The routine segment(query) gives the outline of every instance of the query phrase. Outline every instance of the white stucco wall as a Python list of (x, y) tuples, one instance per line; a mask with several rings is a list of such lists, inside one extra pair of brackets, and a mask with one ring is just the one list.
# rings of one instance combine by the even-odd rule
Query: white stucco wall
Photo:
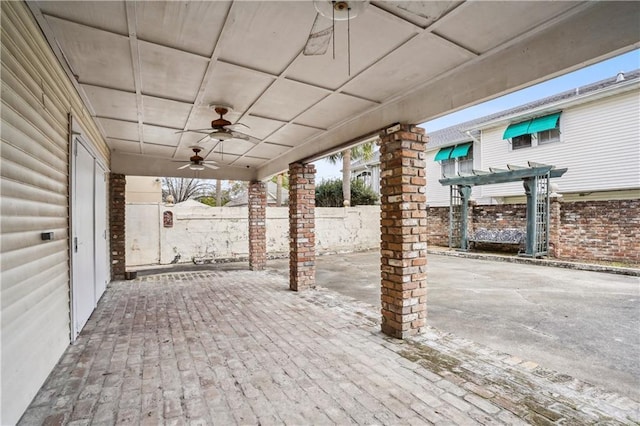
[[(205, 261), (248, 256), (248, 212), (246, 207), (210, 207), (194, 201), (189, 201), (171, 206), (155, 203), (128, 204), (126, 212), (126, 261), (128, 267), (145, 265), (179, 263), (192, 263), (195, 259)], [(359, 206), (347, 208), (316, 208), (316, 246), (318, 253), (331, 253), (355, 251), (378, 247), (380, 239), (380, 206)], [(267, 251), (269, 255), (287, 254), (289, 250), (288, 227), (288, 207), (267, 207)], [(171, 211), (173, 215), (173, 227), (163, 227), (162, 216), (164, 211)]]

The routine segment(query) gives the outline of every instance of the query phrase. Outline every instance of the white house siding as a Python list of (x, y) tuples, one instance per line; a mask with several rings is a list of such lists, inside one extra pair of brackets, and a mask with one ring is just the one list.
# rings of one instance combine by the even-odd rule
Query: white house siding
[[(1, 271), (0, 301), (1, 309), (1, 380), (0, 424), (15, 424), (69, 343), (70, 335), (69, 286), (68, 169), (69, 159), (68, 138), (69, 112), (78, 117), (94, 138), (97, 131), (83, 114), (80, 100), (46, 43), (24, 2), (1, 2), (2, 85), (0, 165), (0, 193), (1, 229), (0, 233)], [(48, 230), (54, 233), (54, 241), (41, 241), (40, 233)], [(108, 159), (106, 145), (100, 144), (99, 150)]]
[[(632, 91), (566, 109), (562, 113), (560, 120), (561, 141), (556, 143), (512, 151), (508, 142), (501, 138), (506, 126), (484, 130), (482, 137), (482, 168), (495, 167), (505, 168), (507, 163), (525, 166), (528, 161), (552, 164), (560, 168), (568, 168), (568, 172), (562, 177), (554, 180), (560, 186), (560, 192), (586, 192), (638, 188), (640, 180), (640, 126), (638, 120), (640, 113), (640, 98), (637, 89)], [(496, 197), (519, 195), (524, 193), (522, 184), (518, 183), (483, 186), (483, 196)]]

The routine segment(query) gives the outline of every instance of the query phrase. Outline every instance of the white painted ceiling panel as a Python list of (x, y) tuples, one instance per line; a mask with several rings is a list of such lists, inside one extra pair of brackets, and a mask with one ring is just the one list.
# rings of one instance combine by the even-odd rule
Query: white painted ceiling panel
[(257, 102), (252, 109), (252, 113), (261, 116), (283, 121), (289, 121), (329, 94), (327, 91), (285, 79), (276, 81)]
[(370, 9), (351, 21), (350, 29), (351, 35), (351, 75), (349, 75), (347, 21), (338, 21), (335, 25), (336, 58), (333, 60), (332, 43), (325, 55), (311, 56), (299, 56), (287, 72), (287, 77), (296, 80), (331, 89), (337, 89), (353, 77), (392, 51), (416, 33), (416, 29), (403, 23), (385, 12), (375, 9)]
[(84, 92), (93, 100), (92, 104), (95, 114), (99, 117), (110, 118), (129, 121), (137, 121), (137, 105), (135, 93), (109, 89), (97, 86), (85, 85), (81, 85)]
[(221, 1), (205, 2), (198, 1), (194, 2), (180, 1), (172, 2), (150, 1), (140, 1), (134, 2), (138, 26), (137, 35), (139, 39), (190, 52), (209, 57), (213, 52), (230, 6), (230, 2)]
[(225, 153), (237, 155), (242, 155), (246, 153), (255, 146), (251, 142), (238, 139), (231, 139), (221, 142), (222, 146), (218, 146), (220, 147), (216, 150), (221, 149)]
[(297, 118), (294, 122), (312, 127), (329, 128), (353, 116), (377, 105), (376, 103), (339, 93), (335, 93), (325, 98)]
[(248, 154), (254, 157), (269, 158), (276, 152), (278, 156), (291, 149), (292, 147), (283, 145), (273, 144), (267, 142), (263, 142), (249, 150)]
[(294, 146), (298, 145), (305, 141), (308, 138), (321, 132), (320, 129), (294, 124), (288, 124), (269, 137), (267, 141), (279, 144)]
[(110, 138), (134, 141), (139, 140), (138, 128), (138, 124), (135, 122), (117, 120), (102, 118), (97, 118), (96, 120), (106, 132), (106, 137)]
[(422, 28), (425, 28), (435, 22), (443, 15), (462, 1), (458, 0), (452, 1), (430, 1), (426, 2), (414, 1), (372, 1), (372, 4), (404, 19)]
[(107, 138), (107, 141), (111, 150), (119, 152), (136, 154), (140, 154), (140, 143), (136, 141), (123, 140), (111, 138)]
[[(401, 95), (411, 90), (421, 83), (437, 76), (476, 56), (430, 33), (416, 38), (407, 43), (406, 48), (394, 52), (365, 72), (358, 78), (350, 82), (344, 87), (344, 91), (358, 96), (383, 102), (388, 98)], [(435, 56), (438, 60), (434, 61)]]
[[(225, 34), (220, 59), (229, 62), (277, 75), (282, 72), (304, 47), (306, 40), (315, 18), (316, 12), (312, 2), (278, 1), (266, 1), (262, 2), (235, 2), (230, 13), (230, 18), (233, 23)], [(245, 48), (252, 45), (252, 49)]]
[(265, 139), (269, 135), (273, 133), (285, 124), (286, 122), (268, 119), (251, 115), (245, 115), (240, 121), (250, 127), (247, 129), (242, 129), (243, 132), (260, 139)]
[(155, 144), (166, 145), (177, 147), (180, 140), (180, 134), (176, 133), (176, 130), (163, 127), (154, 126), (145, 124), (143, 127), (144, 141)]
[(175, 128), (183, 129), (190, 112), (192, 108), (191, 104), (160, 98), (148, 96), (143, 96), (143, 109), (145, 124), (150, 124)]
[(38, 6), (43, 14), (60, 17), (73, 22), (124, 35), (128, 35), (127, 20), (125, 6), (125, 2), (120, 0), (115, 0), (111, 1), (38, 1)]
[(205, 90), (202, 103), (205, 105), (216, 104), (231, 105), (235, 111), (243, 111), (250, 107), (269, 86), (274, 80), (275, 77), (244, 68), (222, 62), (217, 62)]
[(444, 23), (436, 29), (436, 32), (457, 43), (478, 53), (482, 53), (534, 28), (538, 25), (562, 12), (575, 7), (579, 2), (567, 1), (548, 2), (534, 1), (510, 1), (504, 2), (481, 1), (466, 3), (465, 7), (457, 9), (444, 19)]
[(140, 41), (139, 43), (142, 89), (142, 94), (189, 102), (193, 102), (198, 91), (208, 63), (208, 59), (178, 50), (151, 43)]
[(64, 52), (77, 82), (134, 92), (134, 79), (128, 38), (123, 36), (48, 16), (47, 21), (51, 27), (61, 48)]

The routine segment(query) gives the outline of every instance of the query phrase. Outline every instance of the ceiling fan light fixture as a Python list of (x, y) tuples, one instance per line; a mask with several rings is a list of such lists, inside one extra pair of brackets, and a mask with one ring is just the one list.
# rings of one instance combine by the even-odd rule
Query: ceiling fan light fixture
[(314, 0), (314, 7), (319, 14), (331, 20), (340, 21), (353, 19), (363, 12), (365, 7), (370, 2), (367, 0)]
[(200, 164), (191, 164), (189, 167), (190, 170), (196, 171), (200, 171), (205, 170), (205, 169), (204, 165)]
[(230, 139), (234, 136), (233, 135), (227, 132), (223, 131), (218, 131), (220, 132), (214, 132), (210, 133), (209, 138), (212, 140), (218, 141), (222, 141)]

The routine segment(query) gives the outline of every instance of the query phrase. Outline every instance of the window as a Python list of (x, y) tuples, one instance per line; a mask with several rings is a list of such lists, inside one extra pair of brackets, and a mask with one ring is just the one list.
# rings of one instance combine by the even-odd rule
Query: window
[(443, 148), (439, 151), (435, 158), (435, 161), (441, 161), (441, 172), (443, 177), (451, 177), (460, 174), (471, 174), (473, 170), (473, 147), (471, 142)]
[(520, 122), (510, 124), (506, 129), (503, 135), (503, 139), (510, 139), (513, 150), (532, 147), (560, 141), (560, 136), (559, 123), (561, 112), (556, 113), (531, 119)]
[(528, 148), (532, 146), (532, 138), (530, 134), (527, 134), (518, 136), (512, 138), (512, 149), (515, 150), (524, 148)]
[(356, 175), (356, 179), (362, 181), (367, 187), (371, 187), (372, 179), (372, 175), (370, 171), (364, 171)]
[(448, 177), (455, 176), (456, 174), (456, 159), (446, 159), (441, 162), (442, 172), (442, 176), (444, 177)]
[(551, 143), (560, 141), (560, 133), (559, 128), (555, 128), (548, 130), (542, 131), (537, 134), (538, 145)]

